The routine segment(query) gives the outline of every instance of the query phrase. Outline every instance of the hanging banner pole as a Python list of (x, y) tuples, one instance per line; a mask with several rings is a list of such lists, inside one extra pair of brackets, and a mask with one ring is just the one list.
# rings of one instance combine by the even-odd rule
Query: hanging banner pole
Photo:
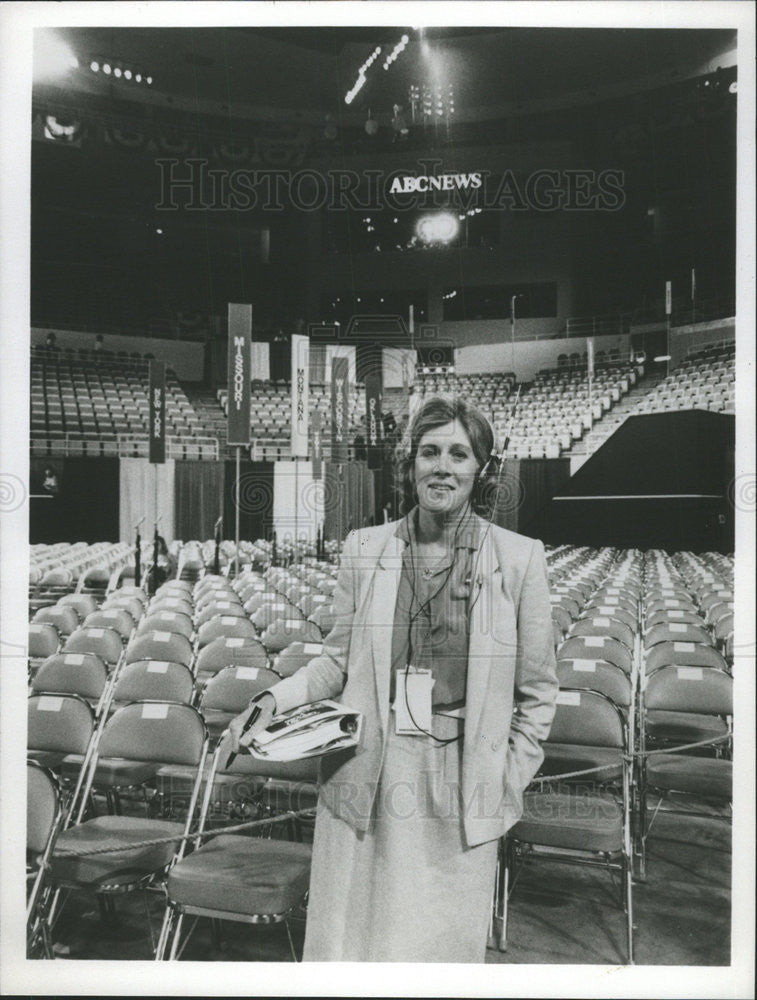
[(343, 502), (344, 498), (343, 479), (343, 466), (348, 460), (347, 433), (347, 425), (349, 409), (349, 365), (347, 357), (334, 357), (332, 361), (331, 380), (331, 461), (337, 465), (339, 486), (338, 493), (338, 541), (343, 541)]
[(149, 583), (149, 590), (153, 595), (157, 588), (158, 538), (158, 524), (160, 519), (158, 508), (158, 465), (165, 463), (166, 453), (165, 402), (166, 393), (165, 362), (152, 359), (149, 363), (148, 380), (149, 378), (148, 459), (154, 470), (154, 509), (153, 568)]
[(294, 553), (295, 561), (299, 561), (299, 457), (307, 458), (309, 449), (309, 337), (295, 333), (291, 338), (291, 454), (295, 463)]
[(250, 440), (252, 306), (248, 304), (228, 303), (228, 310), (228, 444), (234, 446), (236, 451), (235, 522), (235, 576), (240, 574), (240, 506), (241, 486), (240, 479), (241, 447), (249, 448)]

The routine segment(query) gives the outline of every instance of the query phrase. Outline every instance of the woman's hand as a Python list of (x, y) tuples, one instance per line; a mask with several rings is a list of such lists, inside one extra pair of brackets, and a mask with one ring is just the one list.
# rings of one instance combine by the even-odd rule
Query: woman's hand
[[(249, 707), (233, 719), (229, 725), (229, 733), (231, 741), (231, 749), (233, 753), (239, 753), (240, 747), (248, 747), (254, 737), (269, 726), (276, 711), (276, 704), (275, 697), (271, 694), (266, 693), (259, 697), (253, 706)], [(249, 729), (244, 733), (242, 731), (247, 720), (256, 706), (260, 711), (257, 719)]]

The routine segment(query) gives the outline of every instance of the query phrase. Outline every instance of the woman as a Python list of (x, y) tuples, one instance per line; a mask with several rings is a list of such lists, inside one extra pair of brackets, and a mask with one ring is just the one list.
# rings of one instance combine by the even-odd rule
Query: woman
[[(546, 567), (542, 543), (491, 525), (475, 513), (488, 487), (494, 440), (488, 421), (466, 402), (432, 398), (418, 410), (411, 428), (409, 452), (402, 461), (405, 518), (350, 534), (345, 543), (334, 603), (337, 621), (319, 657), (260, 696), (261, 717), (240, 742), (244, 745), (279, 712), (322, 698), (337, 698), (365, 715), (360, 749), (322, 758), (304, 960), (476, 962), (484, 961), (499, 839), (520, 815), (523, 791), (544, 759), (539, 743), (549, 734), (557, 688)], [(232, 740), (238, 745), (246, 712), (232, 723)]]

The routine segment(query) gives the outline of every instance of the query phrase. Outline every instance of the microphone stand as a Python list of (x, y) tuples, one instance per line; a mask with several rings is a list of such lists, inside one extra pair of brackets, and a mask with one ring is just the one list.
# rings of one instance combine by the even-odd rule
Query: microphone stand
[(223, 514), (217, 520), (214, 527), (215, 535), (215, 546), (214, 569), (214, 573), (216, 576), (220, 575), (220, 551), (221, 527), (223, 520)]
[(135, 540), (135, 586), (139, 587), (141, 580), (141, 545), (140, 526), (143, 522), (145, 518), (142, 516), (135, 526), (136, 535)]

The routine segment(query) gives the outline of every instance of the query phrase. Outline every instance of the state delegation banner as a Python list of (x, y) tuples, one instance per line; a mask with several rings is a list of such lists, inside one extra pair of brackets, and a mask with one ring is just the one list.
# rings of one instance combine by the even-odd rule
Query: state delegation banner
[(343, 464), (348, 461), (349, 380), (349, 360), (345, 357), (334, 357), (332, 361), (331, 380), (331, 459), (332, 463)]
[(322, 477), (322, 423), (321, 414), (318, 410), (314, 410), (311, 420), (312, 438), (312, 451), (311, 455), (312, 469), (312, 478), (319, 481)]
[(382, 442), (382, 421), (381, 404), (382, 390), (381, 377), (377, 372), (365, 376), (366, 418), (366, 429), (367, 463), (369, 469), (381, 469), (383, 465)]
[(166, 394), (165, 383), (165, 361), (149, 360), (149, 419), (148, 423), (149, 443), (149, 462), (155, 464), (165, 464), (165, 423), (165, 398)]
[(228, 303), (228, 445), (250, 446), (250, 404), (252, 305), (248, 304)]
[(310, 342), (307, 336), (293, 334), (291, 340), (291, 457), (308, 457), (309, 384), (309, 348)]

